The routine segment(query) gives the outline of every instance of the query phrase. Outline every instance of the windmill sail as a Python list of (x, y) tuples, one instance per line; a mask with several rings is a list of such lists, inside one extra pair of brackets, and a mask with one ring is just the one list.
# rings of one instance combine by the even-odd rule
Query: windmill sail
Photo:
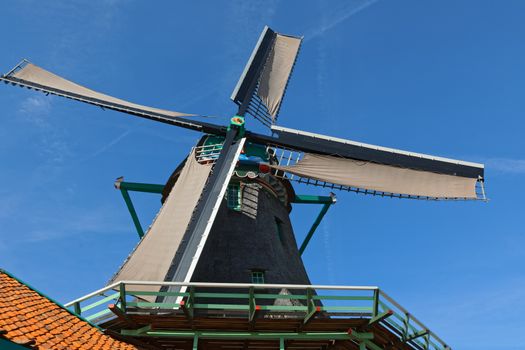
[(280, 34), (275, 32), (269, 28), (265, 27), (238, 83), (232, 94), (231, 99), (240, 106), (239, 114), (248, 113), (266, 125), (274, 124), (276, 119), (295, 63), (300, 49), (302, 38)]
[[(276, 138), (275, 147), (280, 150), (281, 156), (277, 157), (279, 164), (272, 164), (276, 174), (301, 182), (328, 187), (347, 190), (372, 194), (411, 198), (440, 199), (485, 199), (483, 187), (484, 165), (480, 164), (410, 152), (321, 135), (282, 127), (272, 126)], [(283, 156), (283, 152), (287, 152), (287, 156)]]
[[(237, 130), (230, 130), (226, 138), (222, 149), (206, 187), (194, 214), (194, 221), (189, 226), (184, 236), (183, 242), (176, 255), (173, 261), (172, 266), (165, 278), (170, 281), (185, 282), (190, 282), (193, 274), (196, 268), (223, 199), (246, 139), (244, 138), (234, 142), (233, 138), (237, 135)], [(184, 292), (187, 287), (170, 287), (168, 290), (172, 292)], [(174, 299), (178, 302), (180, 298), (167, 297), (165, 300), (169, 302)]]
[(145, 106), (120, 99), (95, 91), (75, 83), (24, 60), (14, 68), (7, 74), (0, 77), (0, 81), (34, 89), (39, 91), (64, 97), (110, 109), (154, 120), (161, 121), (196, 130), (203, 130), (202, 126), (197, 124), (207, 124), (205, 123), (198, 123), (194, 125), (190, 122), (179, 117), (188, 116), (194, 116), (196, 115)]
[(409, 169), (384, 165), (353, 159), (306, 153), (303, 158), (295, 164), (288, 166), (274, 166), (275, 168), (304, 178), (308, 178), (334, 184), (374, 191), (420, 197), (437, 198), (458, 198), (473, 199), (477, 198), (476, 188), (477, 178), (470, 178)]
[[(188, 157), (177, 181), (149, 229), (147, 233), (114, 276), (109, 283), (125, 280), (148, 281), (163, 281), (168, 273), (181, 242), (192, 217), (193, 211), (200, 197), (211, 170), (211, 165), (200, 164), (195, 158), (195, 151), (192, 151)], [(154, 286), (148, 287), (142, 286), (144, 291), (158, 291), (159, 287)]]
[(275, 118), (279, 110), (292, 70), (294, 64), (299, 51), (301, 39), (280, 34), (276, 34), (272, 47), (261, 75), (257, 92), (258, 95), (267, 108), (270, 115)]

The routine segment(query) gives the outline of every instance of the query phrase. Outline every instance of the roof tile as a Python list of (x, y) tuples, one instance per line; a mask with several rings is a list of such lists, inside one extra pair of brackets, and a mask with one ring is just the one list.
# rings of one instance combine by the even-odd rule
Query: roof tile
[(0, 269), (0, 328), (7, 332), (0, 337), (22, 344), (31, 345), (38, 349), (99, 350), (107, 349), (116, 350), (140, 350), (138, 347), (112, 338), (82, 319), (80, 319), (61, 306), (56, 304)]

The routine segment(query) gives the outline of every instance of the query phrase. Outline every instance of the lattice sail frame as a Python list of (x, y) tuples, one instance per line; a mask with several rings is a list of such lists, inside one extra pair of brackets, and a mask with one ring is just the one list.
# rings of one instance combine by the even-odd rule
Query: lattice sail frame
[[(232, 94), (230, 99), (239, 106), (238, 116), (247, 114), (253, 117), (269, 128), (276, 123), (284, 97), (302, 46), (303, 37), (299, 37), (275, 32), (269, 27), (265, 26)], [(262, 95), (273, 100), (278, 106), (267, 106)], [(289, 40), (295, 41), (295, 44), (290, 44)], [(275, 67), (275, 59), (279, 62)], [(284, 69), (280, 71), (276, 67)], [(261, 84), (265, 85), (262, 89)]]
[[(347, 186), (301, 176), (275, 168), (271, 168), (271, 175), (276, 177), (303, 184), (343, 191), (353, 192), (361, 194), (385, 197), (422, 200), (443, 201), (457, 201), (476, 200), (487, 201), (483, 179), (479, 178), (476, 184), (476, 192), (477, 198), (455, 198), (439, 197), (419, 196), (373, 190), (366, 189), (357, 187)], [(275, 145), (268, 145), (267, 150), (276, 165), (283, 166), (291, 166), (299, 162), (304, 156), (305, 152)]]
[[(254, 90), (247, 108), (246, 113), (253, 117), (264, 125), (270, 127), (276, 124), (282, 104), (280, 104), (275, 117), (272, 117), (269, 112), (268, 109), (259, 96), (258, 92), (260, 83), (260, 76), (256, 86)], [(293, 64), (291, 69), (289, 78), (286, 83), (283, 94), (282, 98), (284, 99), (292, 76), (299, 56), (301, 51), (302, 45), (302, 41), (298, 50), (297, 56)], [(268, 56), (267, 60), (270, 58)]]

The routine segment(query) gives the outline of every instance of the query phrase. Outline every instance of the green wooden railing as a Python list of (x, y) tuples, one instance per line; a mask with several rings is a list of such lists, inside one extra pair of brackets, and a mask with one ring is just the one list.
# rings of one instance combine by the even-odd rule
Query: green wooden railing
[[(399, 342), (403, 342), (418, 350), (446, 350), (451, 349), (440, 338), (379, 288), (370, 286), (332, 286), (264, 284), (151, 282), (123, 281), (108, 286), (64, 305), (96, 326), (114, 317), (115, 313), (107, 307), (113, 303), (112, 309), (124, 314), (143, 313), (149, 310), (179, 312), (191, 317), (201, 310), (220, 313), (221, 317), (246, 317), (249, 322), (258, 317), (258, 313), (283, 313), (301, 318), (305, 324), (320, 313), (333, 318), (367, 318), (370, 325), (379, 323), (398, 336)], [(341, 339), (352, 335), (335, 333), (298, 334), (284, 333), (278, 339), (294, 337), (333, 339)], [(162, 331), (162, 336), (203, 337), (202, 332), (182, 332), (174, 331)], [(230, 332), (226, 334), (213, 333), (218, 337), (267, 337), (269, 334), (237, 334)], [(160, 336), (150, 329), (123, 331), (123, 335), (141, 335)], [(380, 349), (366, 338), (368, 333), (355, 333), (353, 337), (364, 337), (362, 340), (370, 349)], [(180, 292), (170, 292), (158, 291), (164, 286), (180, 286)], [(156, 302), (157, 297), (171, 297), (172, 303)], [(282, 300), (294, 301), (283, 305)], [(283, 290), (290, 293), (274, 293)], [(280, 306), (273, 303), (281, 300)], [(211, 287), (214, 292), (207, 292)]]

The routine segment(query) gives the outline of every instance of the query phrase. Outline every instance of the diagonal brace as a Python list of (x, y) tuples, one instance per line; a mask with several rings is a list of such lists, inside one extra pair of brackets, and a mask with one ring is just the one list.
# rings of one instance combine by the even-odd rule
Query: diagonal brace
[(368, 323), (368, 326), (370, 326), (379, 322), (393, 315), (394, 312), (392, 310), (388, 310), (376, 316), (371, 318)]
[(299, 249), (299, 253), (302, 255), (312, 237), (323, 218), (332, 204), (334, 204), (336, 201), (335, 195), (331, 193), (330, 197), (331, 197), (332, 201), (324, 203), (324, 204), (321, 210), (309, 231), (306, 236)]

